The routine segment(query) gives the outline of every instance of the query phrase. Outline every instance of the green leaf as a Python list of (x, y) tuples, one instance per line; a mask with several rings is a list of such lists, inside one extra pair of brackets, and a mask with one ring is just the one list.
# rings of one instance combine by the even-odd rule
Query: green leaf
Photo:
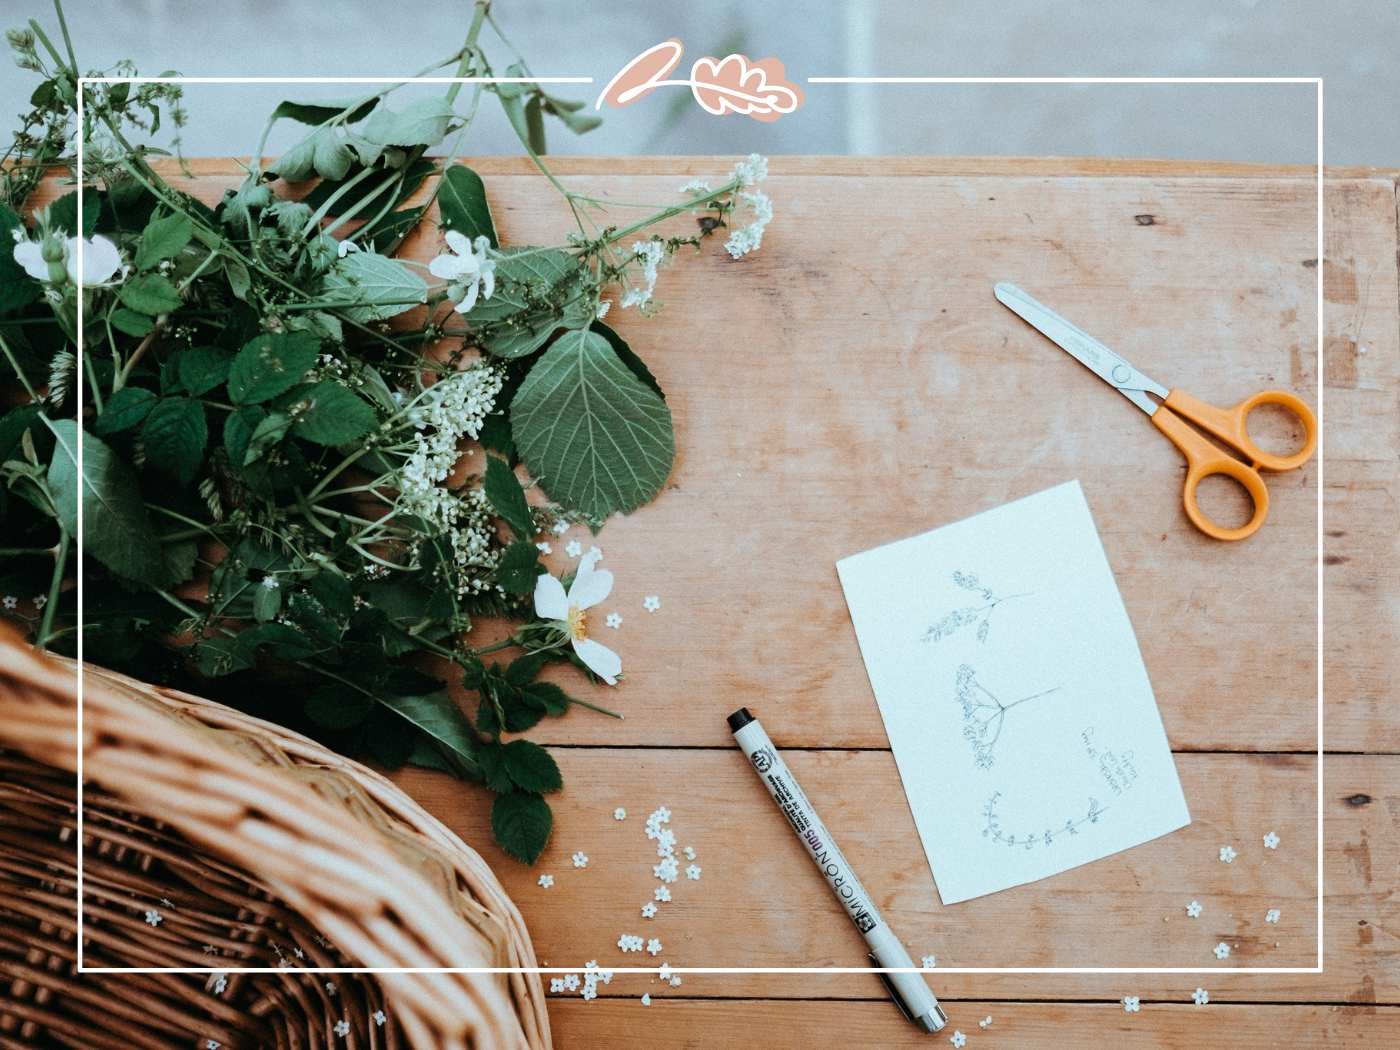
[(567, 693), (558, 685), (550, 682), (534, 682), (522, 688), (521, 695), (525, 702), (539, 707), (547, 714), (556, 716), (564, 714), (570, 703)]
[(180, 211), (168, 215), (152, 218), (143, 229), (135, 257), (136, 268), (141, 271), (148, 270), (164, 260), (173, 258), (185, 248), (192, 238), (193, 226), (189, 217)]
[(190, 395), (197, 396), (207, 393), (225, 382), (229, 374), (233, 359), (232, 355), (220, 348), (208, 346), (195, 346), (181, 352), (177, 356), (179, 380), (181, 384)]
[(292, 417), (280, 412), (271, 412), (261, 419), (253, 430), (248, 442), (241, 465), (246, 467), (260, 459), (271, 449), (281, 442), (292, 425)]
[(502, 556), (496, 571), (496, 580), (506, 593), (523, 597), (533, 592), (537, 576), (545, 570), (538, 563), (539, 550), (529, 540), (517, 540), (508, 547)]
[(541, 357), (524, 380), (511, 405), (512, 430), (518, 450), (532, 474), (552, 500), (599, 521), (617, 511), (628, 512), (656, 497), (667, 479), (675, 456), (671, 414), (664, 401), (625, 366), (604, 337), (592, 331), (576, 330), (565, 333)]
[[(281, 608), (282, 602), (282, 596), (281, 587), (267, 587), (260, 582), (253, 587), (253, 610), (255, 618), (262, 623), (275, 619)], [(266, 579), (275, 579), (273, 576)]]
[(518, 687), (522, 687), (532, 682), (547, 661), (549, 654), (542, 652), (531, 652), (514, 659), (507, 668), (505, 675), (507, 683)]
[[(78, 195), (77, 191), (72, 191), (51, 203), (48, 208), (49, 223), (69, 236), (77, 235)], [(91, 237), (96, 229), (101, 209), (101, 198), (94, 188), (88, 187), (83, 190), (83, 237)]]
[(207, 423), (203, 405), (198, 401), (185, 397), (164, 397), (150, 410), (142, 426), (141, 437), (146, 449), (148, 464), (173, 475), (181, 484), (189, 484), (202, 461), (208, 437)]
[(131, 428), (141, 423), (156, 403), (157, 397), (152, 391), (143, 388), (123, 387), (109, 398), (93, 426), (94, 432), (101, 436), (108, 436)]
[(486, 497), (497, 514), (505, 521), (520, 540), (529, 539), (535, 531), (531, 513), (519, 481), (514, 473), (504, 461), (488, 454), (483, 486)]
[(304, 710), (306, 715), (319, 726), (332, 730), (345, 730), (361, 724), (369, 714), (375, 703), (373, 698), (356, 690), (337, 685), (329, 685), (317, 689), (307, 698)]
[(355, 252), (337, 260), (324, 279), (324, 291), (340, 303), (331, 307), (350, 319), (361, 322), (387, 319), (412, 309), (426, 300), (427, 286), (422, 278), (398, 261), (373, 252)]
[(319, 339), (307, 331), (295, 331), (284, 333), (264, 333), (253, 338), (242, 347), (232, 363), (227, 380), (229, 396), (235, 404), (258, 403), (283, 393), (298, 383), (316, 362), (320, 347)]
[[(329, 569), (323, 569), (311, 579), (309, 588), (314, 597), (333, 615), (348, 618), (354, 611), (354, 594), (350, 582), (343, 576)], [(416, 692), (434, 688), (440, 683), (431, 682), (423, 683), (418, 681), (416, 689), (394, 689), (400, 692)]]
[(498, 240), (482, 180), (474, 170), (462, 164), (456, 164), (445, 170), (439, 186), (438, 197), (442, 228), (456, 230), (473, 240), (478, 236), (486, 236), (492, 247), (498, 247)]
[[(338, 116), (348, 108), (360, 100), (359, 98), (345, 98), (308, 101), (298, 100), (283, 100), (272, 113), (272, 120), (286, 118), (310, 125), (319, 125)], [(371, 112), (378, 103), (378, 99), (372, 99), (362, 103), (346, 117), (346, 123), (355, 123), (361, 120)]]
[[(371, 214), (384, 204), (386, 198), (392, 198), (392, 206), (397, 207), (420, 187), (425, 178), (437, 169), (433, 162), (421, 158), (402, 169), (380, 168), (351, 186), (346, 186), (349, 181), (358, 177), (362, 169), (357, 168), (348, 173), (346, 180), (322, 180), (301, 200), (316, 211), (329, 203), (328, 215), (339, 215), (358, 207), (357, 215), (365, 212), (362, 202), (372, 198)], [(384, 189), (390, 182), (398, 187), (391, 193)], [(332, 201), (332, 196), (342, 193)]]
[(545, 793), (557, 790), (562, 787), (562, 775), (554, 759), (543, 747), (528, 740), (516, 740), (504, 745), (505, 766), (511, 779), (521, 790), (538, 793)]
[(7, 205), (0, 203), (0, 314), (7, 313), (21, 308), (38, 299), (42, 291), (40, 283), (32, 279), (13, 258), (13, 231), (18, 230), (24, 234), (23, 224), (18, 214)]
[(364, 231), (357, 231), (356, 236), (362, 240), (364, 244), (374, 251), (382, 254), (391, 253), (395, 246), (418, 225), (425, 209), (421, 207), (414, 207), (390, 213), (374, 225), (366, 239)]
[(364, 124), (361, 133), (366, 140), (383, 145), (407, 147), (436, 144), (444, 137), (453, 116), (452, 106), (441, 96), (416, 100), (397, 113), (384, 107), (376, 110)]
[[(31, 402), (11, 409), (0, 416), (0, 463), (8, 459), (13, 451), (21, 442), (25, 434), (38, 423), (41, 415), (40, 403)], [(40, 425), (39, 430), (47, 430)]]
[(256, 406), (244, 406), (231, 413), (226, 417), (223, 430), (223, 442), (228, 454), (229, 461), (236, 466), (243, 465), (248, 448), (256, 428), (266, 416), (266, 412), (261, 408)]
[(321, 133), (317, 132), (300, 140), (278, 158), (270, 168), (277, 176), (289, 183), (301, 182), (311, 177), (315, 170), (316, 145)]
[(494, 837), (506, 853), (527, 863), (533, 863), (539, 856), (548, 840), (552, 827), (552, 814), (547, 803), (540, 796), (517, 792), (498, 795), (492, 807), (491, 822)]
[(124, 305), (139, 313), (154, 316), (170, 313), (182, 304), (182, 300), (174, 284), (164, 276), (157, 274), (143, 274), (130, 279), (122, 285), (118, 298)]
[(614, 329), (600, 321), (594, 321), (590, 327), (592, 331), (596, 332), (604, 337), (622, 362), (636, 378), (651, 389), (664, 401), (665, 395), (659, 383), (643, 361), (632, 350), (629, 345)]
[(327, 380), (314, 384), (302, 399), (310, 405), (300, 416), (292, 431), (295, 436), (318, 444), (334, 446), (356, 441), (372, 430), (376, 422), (375, 412), (368, 402), (338, 382)]
[(544, 110), (565, 124), (574, 134), (581, 135), (597, 128), (603, 123), (603, 119), (595, 114), (577, 112), (583, 105), (582, 100), (561, 100), (548, 95)]
[(500, 794), (511, 793), (515, 788), (507, 770), (503, 745), (496, 743), (486, 743), (481, 745), (478, 754), (478, 760), (484, 782), (489, 789)]
[(534, 352), (560, 327), (585, 328), (592, 319), (592, 302), (587, 293), (587, 278), (577, 258), (560, 249), (536, 249), (527, 247), (503, 250), (497, 262), (495, 291), (490, 300), (482, 299), (464, 316), (484, 350), (497, 357), (512, 359)]
[(47, 480), (63, 528), (76, 537), (79, 499), (84, 520), (83, 545), (98, 561), (120, 576), (156, 587), (170, 583), (170, 570), (146, 510), (134, 472), (97, 436), (83, 435), (83, 471), (80, 496), (77, 457), (80, 429), (74, 420), (60, 420), (51, 424), (56, 440)]
[(395, 712), (445, 747), (473, 775), (480, 773), (476, 756), (477, 739), (468, 721), (450, 697), (442, 692), (421, 695), (380, 695), (379, 702)]
[(153, 331), (154, 325), (152, 318), (144, 314), (138, 313), (125, 307), (119, 307), (110, 314), (110, 321), (113, 327), (122, 332), (137, 338), (141, 338)]
[(224, 270), (232, 292), (236, 299), (245, 301), (251, 289), (251, 278), (246, 266), (239, 259), (229, 257), (224, 260)]
[(339, 180), (345, 177), (354, 161), (354, 155), (346, 141), (327, 128), (314, 136), (314, 164), (317, 174), (324, 178)]
[(194, 663), (199, 673), (207, 677), (216, 677), (251, 668), (254, 664), (253, 652), (237, 638), (219, 637), (200, 641), (193, 648)]
[(532, 95), (525, 104), (523, 113), (529, 148), (536, 154), (543, 155), (547, 153), (547, 144), (540, 99), (538, 95)]

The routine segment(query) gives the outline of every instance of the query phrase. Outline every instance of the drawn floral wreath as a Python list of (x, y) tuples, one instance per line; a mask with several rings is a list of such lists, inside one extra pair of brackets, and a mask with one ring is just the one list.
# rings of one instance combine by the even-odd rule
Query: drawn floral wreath
[(595, 109), (600, 109), (604, 103), (619, 107), (628, 105), (644, 97), (658, 87), (688, 86), (698, 104), (712, 115), (740, 114), (766, 123), (799, 109), (804, 99), (801, 88), (787, 80), (783, 62), (773, 57), (753, 60), (741, 54), (731, 54), (721, 59), (704, 56), (693, 61), (688, 79), (666, 79), (680, 63), (684, 50), (680, 39), (671, 38), (648, 49), (626, 64), (609, 82), (595, 102)]

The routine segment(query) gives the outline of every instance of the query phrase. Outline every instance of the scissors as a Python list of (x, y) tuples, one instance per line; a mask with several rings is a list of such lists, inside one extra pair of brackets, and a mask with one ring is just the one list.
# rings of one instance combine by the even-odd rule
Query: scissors
[[(1178, 389), (1168, 390), (1104, 345), (1014, 285), (1003, 281), (994, 287), (998, 300), (1139, 407), (1185, 456), (1188, 466), (1183, 495), (1185, 512), (1194, 526), (1209, 537), (1231, 541), (1248, 538), (1264, 523), (1270, 500), (1259, 470), (1278, 472), (1297, 469), (1311, 457), (1316, 447), (1316, 419), (1306, 404), (1291, 392), (1264, 390), (1225, 410), (1203, 402)], [(1200, 510), (1195, 493), (1202, 478), (1223, 474), (1241, 483), (1253, 501), (1253, 516), (1243, 527), (1227, 528), (1216, 524)], [(1290, 456), (1277, 456), (1259, 448), (1248, 436), (1247, 416), (1254, 408), (1266, 404), (1279, 405), (1297, 417), (1307, 434), (1302, 447)], [(1225, 452), (1202, 435), (1201, 430), (1241, 455), (1246, 463)]]

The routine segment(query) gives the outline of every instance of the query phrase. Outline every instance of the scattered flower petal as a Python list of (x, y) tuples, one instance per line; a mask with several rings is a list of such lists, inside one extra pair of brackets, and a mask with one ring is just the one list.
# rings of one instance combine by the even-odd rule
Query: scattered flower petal
[(979, 1021), (979, 1027), (983, 1029), (989, 1028), (993, 1024), (993, 1019), (991, 1015), (988, 1015)]
[(1270, 924), (1278, 924), (1281, 917), (1281, 913), (1279, 909), (1275, 908), (1274, 909), (1270, 909), (1266, 912), (1265, 921)]
[(646, 1006), (651, 1006), (651, 998), (649, 993), (642, 995), (641, 1000), (641, 1005)]

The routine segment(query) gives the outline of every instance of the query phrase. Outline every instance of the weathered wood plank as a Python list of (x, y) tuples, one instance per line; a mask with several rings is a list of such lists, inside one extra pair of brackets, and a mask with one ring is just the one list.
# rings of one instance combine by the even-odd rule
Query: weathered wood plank
[[(1312, 967), (1316, 961), (1315, 760), (1309, 756), (1183, 755), (1177, 758), (1194, 824), (1179, 833), (1041, 882), (948, 908), (940, 905), (888, 752), (788, 752), (789, 762), (914, 957), (933, 952), (942, 967)], [(492, 848), (480, 789), (423, 771), (399, 773), (397, 782), (487, 856), (527, 919), (539, 957), (552, 966), (577, 966), (595, 957), (604, 965), (863, 966), (863, 946), (737, 751), (572, 748), (557, 750), (567, 788), (551, 799), (557, 819), (552, 841), (538, 864), (528, 869)], [(1185, 982), (1205, 982), (1211, 990), (1274, 1000), (1400, 1002), (1400, 917), (1393, 894), (1400, 857), (1400, 757), (1330, 757), (1326, 770), (1326, 972), (1321, 975), (1156, 975), (1130, 978), (1141, 995), (1178, 995)], [(1066, 975), (936, 975), (932, 982), (941, 995), (1116, 998), (1125, 978)], [(638, 914), (657, 884), (649, 867), (657, 861), (642, 828), (647, 814), (663, 802), (671, 808), (679, 845), (695, 845), (703, 877), (671, 886), (675, 898), (650, 922)], [(704, 976), (706, 995), (877, 996), (874, 977)], [(659, 937), (666, 949), (657, 958), (620, 953), (614, 945), (622, 932)], [(1218, 861), (1218, 848), (1230, 842), (1240, 853), (1233, 865)], [(1216, 961), (1211, 950), (1222, 939), (1235, 947), (1227, 962)], [(1277, 851), (1263, 849), (1261, 837), (1272, 829), (1283, 839)], [(1205, 913), (1193, 921), (1183, 910), (1191, 899), (1201, 900)], [(589, 855), (588, 868), (575, 870), (568, 858), (577, 849)], [(556, 876), (552, 889), (534, 884), (542, 871)], [(978, 804), (974, 787), (951, 805)], [(1280, 924), (1264, 923), (1269, 908), (1282, 910)], [(628, 810), (625, 822), (611, 817), (618, 804)]]
[[(1127, 1015), (1118, 1003), (1060, 1005), (969, 1001), (947, 1004), (951, 1026), (937, 1038), (918, 1033), (886, 1002), (705, 1001), (655, 994), (651, 1007), (642, 1007), (636, 999), (567, 1000), (550, 1003), (556, 1050), (589, 1050), (609, 1046), (644, 1046), (661, 1050), (702, 1047), (757, 1047), (802, 1050), (815, 1046), (902, 1048), (944, 1047), (953, 1030), (965, 1032), (968, 1050), (992, 1047), (1020, 1050), (1062, 1050), (1066, 1047), (1096, 1045), (1122, 1050), (1196, 1050), (1209, 1046), (1243, 1050), (1275, 1050), (1278, 1046), (1375, 1048), (1400, 1043), (1400, 1011), (1360, 1007), (1231, 1005), (1215, 1002), (1200, 1009), (1190, 1002), (1189, 989), (1167, 1004), (1143, 1000), (1141, 1012)], [(992, 1025), (983, 1032), (977, 1022), (990, 1014)]]

